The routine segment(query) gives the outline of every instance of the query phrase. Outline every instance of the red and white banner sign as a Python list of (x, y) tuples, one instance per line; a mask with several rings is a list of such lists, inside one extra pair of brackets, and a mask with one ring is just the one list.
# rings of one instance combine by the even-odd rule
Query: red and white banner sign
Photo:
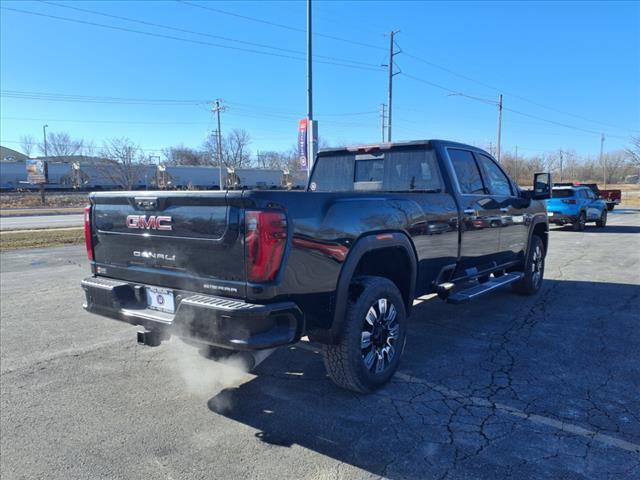
[(305, 118), (300, 120), (299, 124), (298, 133), (298, 156), (301, 169), (306, 170), (309, 164), (308, 157), (308, 143), (307, 139), (308, 131), (308, 119)]

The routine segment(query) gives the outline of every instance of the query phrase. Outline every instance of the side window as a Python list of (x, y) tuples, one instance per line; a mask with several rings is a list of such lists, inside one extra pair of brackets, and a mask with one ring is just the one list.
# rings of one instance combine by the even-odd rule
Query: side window
[(487, 183), (492, 194), (497, 195), (502, 195), (511, 196), (513, 193), (509, 180), (496, 163), (492, 159), (487, 156), (479, 153), (477, 156), (487, 176)]
[(393, 191), (429, 190), (430, 191), (442, 190), (442, 184), (439, 169), (434, 150), (416, 149), (418, 150), (406, 150), (392, 151), (385, 156), (385, 163), (386, 161), (384, 184), (386, 190)]
[(480, 172), (473, 156), (470, 151), (454, 149), (448, 149), (448, 153), (454, 168), (455, 173), (460, 187), (461, 193), (466, 194), (481, 194), (486, 193)]

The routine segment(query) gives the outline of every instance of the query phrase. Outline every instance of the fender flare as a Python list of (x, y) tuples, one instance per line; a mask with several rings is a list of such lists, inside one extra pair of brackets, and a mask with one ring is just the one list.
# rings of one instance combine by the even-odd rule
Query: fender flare
[[(337, 281), (335, 306), (333, 314), (333, 320), (330, 328), (327, 333), (329, 334), (327, 340), (332, 343), (337, 342), (341, 333), (344, 322), (348, 300), (349, 288), (356, 269), (360, 261), (365, 254), (377, 250), (389, 248), (402, 248), (408, 256), (410, 266), (409, 279), (409, 298), (405, 298), (407, 315), (410, 311), (414, 296), (417, 277), (417, 255), (412, 242), (405, 233), (397, 232), (384, 232), (386, 233), (368, 234), (358, 239), (352, 247), (342, 267)], [(379, 239), (378, 235), (384, 235), (385, 239)]]
[(531, 242), (534, 232), (535, 228), (540, 224), (545, 224), (545, 232), (547, 235), (547, 244), (545, 254), (545, 258), (548, 251), (548, 236), (549, 228), (548, 221), (543, 217), (539, 215), (535, 215), (532, 221), (529, 229), (527, 246), (525, 259), (528, 258), (529, 252), (531, 246)]

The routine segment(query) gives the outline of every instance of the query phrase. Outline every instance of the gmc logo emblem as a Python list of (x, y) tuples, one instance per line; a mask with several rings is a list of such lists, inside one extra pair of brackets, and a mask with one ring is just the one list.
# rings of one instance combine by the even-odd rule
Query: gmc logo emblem
[(172, 230), (172, 217), (168, 216), (150, 216), (148, 217), (144, 215), (128, 215), (126, 219), (126, 224), (128, 228), (137, 229), (157, 230), (170, 231)]

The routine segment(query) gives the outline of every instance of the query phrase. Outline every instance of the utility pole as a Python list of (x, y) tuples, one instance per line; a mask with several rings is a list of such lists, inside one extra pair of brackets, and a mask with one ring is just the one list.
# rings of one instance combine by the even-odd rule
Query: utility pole
[(386, 117), (385, 108), (386, 106), (383, 102), (381, 105), (381, 140), (383, 144), (385, 141), (385, 128), (386, 126), (385, 121)]
[(560, 169), (560, 182), (562, 182), (563, 178), (563, 151), (561, 150), (559, 151)]
[(503, 95), (499, 93), (498, 108), (498, 115), (497, 138), (496, 155), (496, 159), (500, 164), (501, 152), (501, 127), (502, 121), (503, 99)]
[(603, 179), (604, 189), (606, 189), (607, 182), (606, 169), (606, 161), (604, 160), (603, 153), (603, 147), (605, 139), (605, 138), (604, 134), (601, 134), (601, 140), (599, 160), (602, 166), (603, 170)]
[(217, 114), (217, 129), (216, 133), (217, 147), (217, 158), (219, 166), (219, 187), (221, 191), (223, 189), (222, 160), (222, 141), (221, 124), (220, 113), (227, 108), (221, 105), (221, 99), (215, 99), (214, 106), (211, 111)]
[(387, 142), (392, 142), (392, 104), (393, 82), (393, 77), (398, 73), (394, 73), (394, 56), (400, 53), (400, 51), (396, 52), (395, 51), (394, 37), (396, 33), (399, 33), (399, 31), (390, 31), (390, 47), (389, 52), (388, 75), (388, 100), (387, 104), (388, 108), (387, 137)]

